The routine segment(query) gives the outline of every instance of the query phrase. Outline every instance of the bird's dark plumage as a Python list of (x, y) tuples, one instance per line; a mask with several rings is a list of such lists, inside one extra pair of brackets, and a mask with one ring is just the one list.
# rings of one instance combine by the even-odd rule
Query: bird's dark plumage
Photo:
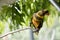
[(41, 10), (36, 13), (34, 13), (31, 19), (30, 27), (33, 23), (33, 25), (36, 30), (36, 32), (40, 32), (39, 31), (43, 24), (44, 18), (45, 15), (49, 15), (49, 14), (48, 10), (44, 9), (46, 10)]

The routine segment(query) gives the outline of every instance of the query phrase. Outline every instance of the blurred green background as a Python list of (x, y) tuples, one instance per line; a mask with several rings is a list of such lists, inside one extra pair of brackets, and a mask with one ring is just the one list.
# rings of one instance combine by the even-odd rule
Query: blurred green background
[[(50, 0), (16, 0), (16, 2), (14, 2), (8, 5), (4, 5), (1, 7), (0, 14), (0, 35), (2, 35), (8, 32), (13, 31), (19, 29), (25, 28), (29, 26), (30, 24), (29, 25), (32, 15), (38, 11), (43, 9), (47, 9), (48, 10), (50, 14), (47, 20), (44, 20), (43, 28), (44, 27), (48, 28), (46, 29), (51, 29), (53, 26), (55, 22), (55, 20), (58, 21), (60, 24), (60, 12), (58, 11), (57, 10), (49, 1)], [(27, 30), (19, 32), (18, 32), (10, 35), (4, 38), (1, 38), (2, 40), (29, 40), (29, 31)], [(54, 40), (60, 40), (59, 38), (60, 36), (59, 37), (60, 30), (59, 32), (60, 28), (58, 25), (56, 28), (56, 39)], [(39, 37), (38, 36), (34, 34), (34, 40), (38, 40)], [(56, 16), (58, 19), (56, 20)], [(60, 0), (56, 0), (58, 1)], [(46, 18), (47, 18), (47, 17), (46, 16)], [(44, 30), (45, 30), (45, 29), (44, 28)], [(6, 38), (7, 38), (8, 39), (6, 39)]]

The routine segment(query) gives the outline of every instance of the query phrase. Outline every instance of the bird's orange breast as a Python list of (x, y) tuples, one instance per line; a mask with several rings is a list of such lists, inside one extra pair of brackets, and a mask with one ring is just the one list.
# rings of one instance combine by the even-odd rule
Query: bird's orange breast
[(36, 29), (37, 27), (38, 29), (39, 22), (34, 19), (32, 19), (32, 22)]

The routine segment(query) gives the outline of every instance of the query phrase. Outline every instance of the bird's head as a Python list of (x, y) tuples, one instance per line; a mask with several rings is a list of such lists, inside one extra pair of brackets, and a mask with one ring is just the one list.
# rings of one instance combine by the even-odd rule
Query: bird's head
[(42, 9), (44, 10), (41, 10), (37, 12), (39, 14), (37, 15), (43, 16), (48, 15), (49, 17), (49, 11), (46, 9)]
[(48, 15), (49, 17), (49, 11), (45, 9), (46, 10), (42, 10), (42, 14), (44, 15)]

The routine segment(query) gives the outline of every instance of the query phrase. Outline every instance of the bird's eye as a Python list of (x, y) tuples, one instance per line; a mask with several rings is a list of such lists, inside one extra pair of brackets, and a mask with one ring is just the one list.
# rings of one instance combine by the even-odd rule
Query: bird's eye
[(49, 13), (46, 13), (46, 15), (49, 15)]

